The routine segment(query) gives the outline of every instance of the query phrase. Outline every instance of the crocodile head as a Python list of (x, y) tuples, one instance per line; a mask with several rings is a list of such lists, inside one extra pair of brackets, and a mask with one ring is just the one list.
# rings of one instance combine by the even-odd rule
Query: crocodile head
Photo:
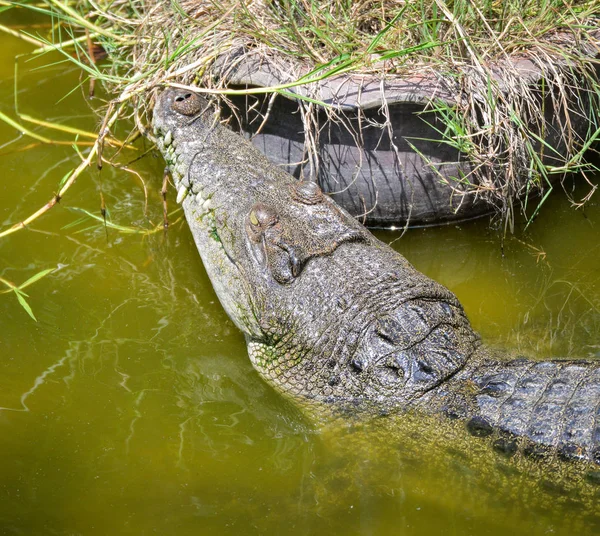
[(300, 182), (267, 160), (254, 146), (221, 125), (205, 99), (189, 91), (168, 89), (159, 96), (154, 112), (154, 127), (160, 149), (170, 169), (193, 236), (217, 295), (229, 315), (246, 336), (251, 360), (260, 373), (282, 392), (318, 400), (395, 399), (409, 401), (418, 398), (461, 368), (476, 346), (475, 338), (456, 298), (446, 289), (418, 272), (401, 256), (375, 238), (311, 182)]
[(241, 138), (224, 129), (214, 129), (218, 119), (206, 99), (194, 93), (180, 90), (167, 90), (160, 96), (154, 111), (154, 125), (159, 147), (165, 156), (177, 190), (177, 201), (183, 204), (192, 232), (218, 295), (229, 315), (246, 335), (253, 338), (265, 335), (259, 324), (264, 316), (265, 302), (271, 300), (273, 293), (286, 286), (291, 288), (312, 258), (332, 254), (342, 242), (370, 241), (370, 235), (322, 192), (316, 183), (299, 181), (272, 165)]

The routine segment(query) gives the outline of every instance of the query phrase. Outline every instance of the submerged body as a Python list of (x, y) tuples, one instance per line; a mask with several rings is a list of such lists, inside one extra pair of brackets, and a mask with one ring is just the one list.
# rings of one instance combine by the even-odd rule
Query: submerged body
[(230, 317), (246, 336), (250, 358), (261, 375), (277, 389), (306, 406), (344, 411), (377, 413), (401, 410), (441, 413), (463, 421), (469, 434), (492, 437), (495, 448), (510, 455), (519, 449), (600, 463), (600, 367), (593, 362), (515, 360), (508, 362), (494, 359), (481, 345), (456, 297), (449, 290), (415, 270), (402, 256), (377, 239), (311, 183), (300, 182), (272, 164), (249, 143), (218, 124), (204, 100), (193, 93), (169, 89), (160, 96), (154, 111), (155, 131), (178, 190), (178, 194), (202, 259), (220, 300)]

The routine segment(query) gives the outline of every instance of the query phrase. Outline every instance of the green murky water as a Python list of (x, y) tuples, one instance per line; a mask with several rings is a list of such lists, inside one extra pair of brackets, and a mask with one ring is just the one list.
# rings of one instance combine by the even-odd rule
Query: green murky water
[[(147, 208), (139, 177), (110, 167), (85, 174), (56, 208), (29, 228), (0, 240), (0, 276), (18, 284), (45, 268), (61, 268), (28, 288), (29, 302), (39, 322), (31, 320), (12, 294), (0, 294), (0, 534), (363, 534), (591, 534), (599, 531), (600, 487), (564, 477), (563, 467), (520, 460), (504, 461), (477, 439), (462, 441), (455, 431), (435, 422), (376, 424), (369, 429), (316, 431), (290, 403), (272, 391), (251, 368), (242, 337), (219, 306), (185, 224), (174, 224), (166, 234), (126, 234), (97, 225), (74, 208), (99, 214), (101, 193), (114, 223), (146, 230), (161, 222), (160, 185), (162, 163), (151, 155), (135, 165), (148, 190)], [(600, 357), (600, 198), (596, 195), (583, 211), (573, 211), (564, 195), (557, 194), (548, 201), (539, 220), (507, 241), (503, 258), (498, 237), (484, 221), (452, 227), (380, 234), (424, 272), (457, 292), (473, 323), (487, 342), (532, 356)], [(40, 145), (23, 150), (34, 141), (0, 124), (0, 223), (2, 228), (19, 221), (51, 198), (64, 174), (79, 162), (71, 147)], [(55, 55), (19, 64), (18, 102), (21, 112), (93, 131), (97, 120), (78, 91), (68, 94), (79, 82), (79, 73), (65, 64), (35, 70), (61, 59)], [(0, 34), (0, 111), (13, 116), (13, 57), (32, 47)]]

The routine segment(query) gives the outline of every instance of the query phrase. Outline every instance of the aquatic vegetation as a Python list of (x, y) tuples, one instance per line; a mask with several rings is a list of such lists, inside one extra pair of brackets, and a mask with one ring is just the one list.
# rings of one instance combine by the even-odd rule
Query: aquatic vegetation
[(14, 293), (19, 303), (22, 307), (33, 320), (37, 322), (37, 320), (27, 300), (28, 294), (24, 292), (24, 289), (35, 283), (58, 269), (59, 268), (50, 268), (38, 272), (19, 285), (17, 285), (7, 279), (0, 277), (0, 283), (2, 283), (9, 288), (0, 292), (0, 294), (10, 293)]

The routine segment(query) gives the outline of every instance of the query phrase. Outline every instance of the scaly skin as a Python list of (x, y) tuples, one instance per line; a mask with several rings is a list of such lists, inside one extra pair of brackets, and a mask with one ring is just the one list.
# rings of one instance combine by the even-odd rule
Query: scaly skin
[(494, 360), (481, 345), (454, 294), (414, 269), (402, 256), (377, 239), (311, 183), (300, 182), (272, 164), (249, 143), (220, 125), (203, 98), (182, 90), (167, 90), (161, 94), (154, 109), (154, 124), (160, 150), (167, 161), (196, 244), (221, 303), (240, 330), (244, 331), (252, 364), (271, 385), (303, 405), (343, 412), (411, 410), (432, 413), (440, 412), (464, 420), (467, 430), (475, 436), (492, 436), (495, 448), (510, 455), (520, 447), (532, 453), (560, 452), (562, 456), (600, 462), (600, 433), (597, 414), (600, 397), (600, 369), (596, 364), (564, 361), (540, 362), (521, 360), (508, 363)]

